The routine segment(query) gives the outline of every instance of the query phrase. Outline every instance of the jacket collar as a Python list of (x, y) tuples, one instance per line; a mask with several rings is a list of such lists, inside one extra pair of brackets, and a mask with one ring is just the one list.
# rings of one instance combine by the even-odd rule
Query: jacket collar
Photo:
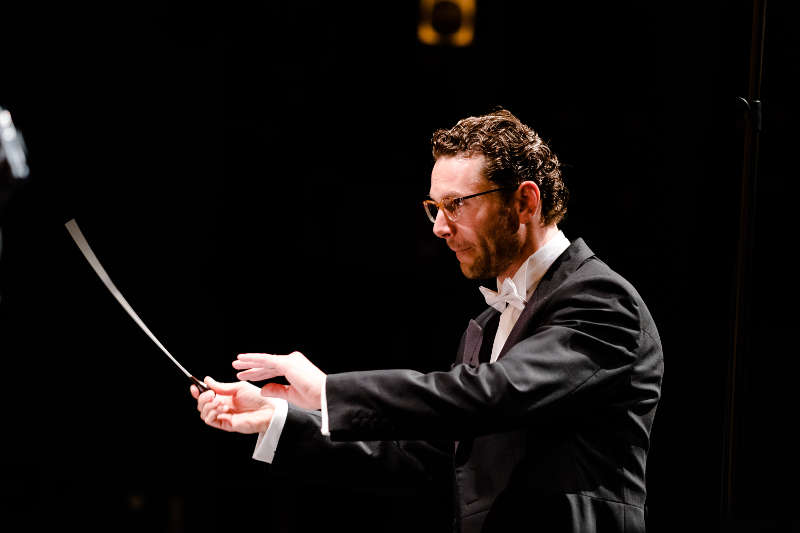
[[(566, 278), (577, 270), (579, 266), (594, 254), (588, 247), (583, 240), (579, 238), (574, 241), (553, 263), (547, 270), (512, 330), (497, 359), (502, 357), (508, 350), (518, 342), (525, 328), (525, 324), (529, 322), (538, 309), (547, 301), (549, 297)], [(479, 362), (479, 358), (485, 330), (490, 321), (498, 316), (499, 312), (489, 307), (477, 317), (469, 322), (465, 336), (462, 351), (458, 356), (456, 362), (477, 366)]]
[(595, 255), (582, 239), (578, 238), (557, 258), (544, 275), (529, 301), (526, 305), (499, 354), (498, 359), (502, 358), (504, 354), (520, 340), (526, 325), (540, 308), (547, 302), (550, 296), (564, 281), (567, 277), (575, 272), (586, 260)]

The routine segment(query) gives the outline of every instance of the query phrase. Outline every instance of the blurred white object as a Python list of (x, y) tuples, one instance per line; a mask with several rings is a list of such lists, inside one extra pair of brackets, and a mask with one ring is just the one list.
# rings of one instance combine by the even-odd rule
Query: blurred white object
[(26, 151), (24, 141), (21, 134), (17, 131), (13, 123), (10, 112), (0, 107), (0, 163), (7, 160), (11, 173), (12, 179), (22, 180), (28, 177), (29, 169), (26, 160)]

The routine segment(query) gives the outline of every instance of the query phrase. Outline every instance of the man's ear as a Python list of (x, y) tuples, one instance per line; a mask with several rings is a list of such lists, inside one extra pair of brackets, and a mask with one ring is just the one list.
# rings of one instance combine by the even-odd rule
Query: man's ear
[(541, 202), (540, 191), (536, 183), (532, 181), (524, 181), (519, 186), (517, 192), (517, 204), (520, 223), (525, 224), (538, 223), (541, 219)]

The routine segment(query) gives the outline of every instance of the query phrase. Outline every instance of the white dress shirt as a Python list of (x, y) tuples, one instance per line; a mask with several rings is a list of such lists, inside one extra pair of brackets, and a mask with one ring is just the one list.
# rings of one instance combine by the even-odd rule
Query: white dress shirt
[(288, 404), (286, 400), (279, 398), (270, 398), (268, 400), (272, 403), (274, 410), (269, 426), (265, 432), (259, 433), (254, 453), (252, 458), (258, 460), (268, 463), (272, 462), (288, 413)]
[[(564, 236), (563, 232), (559, 231), (523, 263), (512, 277), (511, 281), (516, 287), (518, 294), (525, 295), (526, 303), (530, 300), (541, 279), (552, 264), (567, 248), (570, 244), (569, 240)], [(507, 305), (501, 313), (497, 331), (495, 335), (490, 361), (492, 364), (496, 361), (500, 352), (522, 311), (511, 305)], [(503, 286), (498, 278), (497, 282), (498, 292)]]
[[(526, 302), (529, 301), (543, 276), (553, 263), (569, 246), (570, 242), (560, 230), (548, 240), (521, 265), (511, 279), (520, 295), (526, 294)], [(253, 458), (262, 461), (271, 463), (288, 413), (288, 406), (285, 400), (275, 398), (271, 398), (276, 408), (270, 424), (266, 432), (259, 434)], [(501, 314), (491, 353), (490, 364), (495, 362), (510, 333), (520, 316), (522, 311), (511, 305), (507, 305)], [(321, 399), (322, 431), (323, 435), (329, 436), (329, 427), (325, 381), (323, 387)], [(498, 292), (503, 286), (498, 278), (497, 282)]]

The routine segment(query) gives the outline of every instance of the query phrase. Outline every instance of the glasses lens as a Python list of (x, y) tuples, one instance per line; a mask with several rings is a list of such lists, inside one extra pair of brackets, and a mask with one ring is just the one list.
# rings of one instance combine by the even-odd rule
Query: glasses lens
[(438, 206), (434, 202), (430, 201), (425, 201), (423, 204), (427, 215), (431, 222), (435, 222), (438, 211)]
[(442, 207), (448, 219), (452, 221), (456, 220), (460, 211), (461, 201), (460, 199), (453, 200), (449, 199), (442, 200)]

